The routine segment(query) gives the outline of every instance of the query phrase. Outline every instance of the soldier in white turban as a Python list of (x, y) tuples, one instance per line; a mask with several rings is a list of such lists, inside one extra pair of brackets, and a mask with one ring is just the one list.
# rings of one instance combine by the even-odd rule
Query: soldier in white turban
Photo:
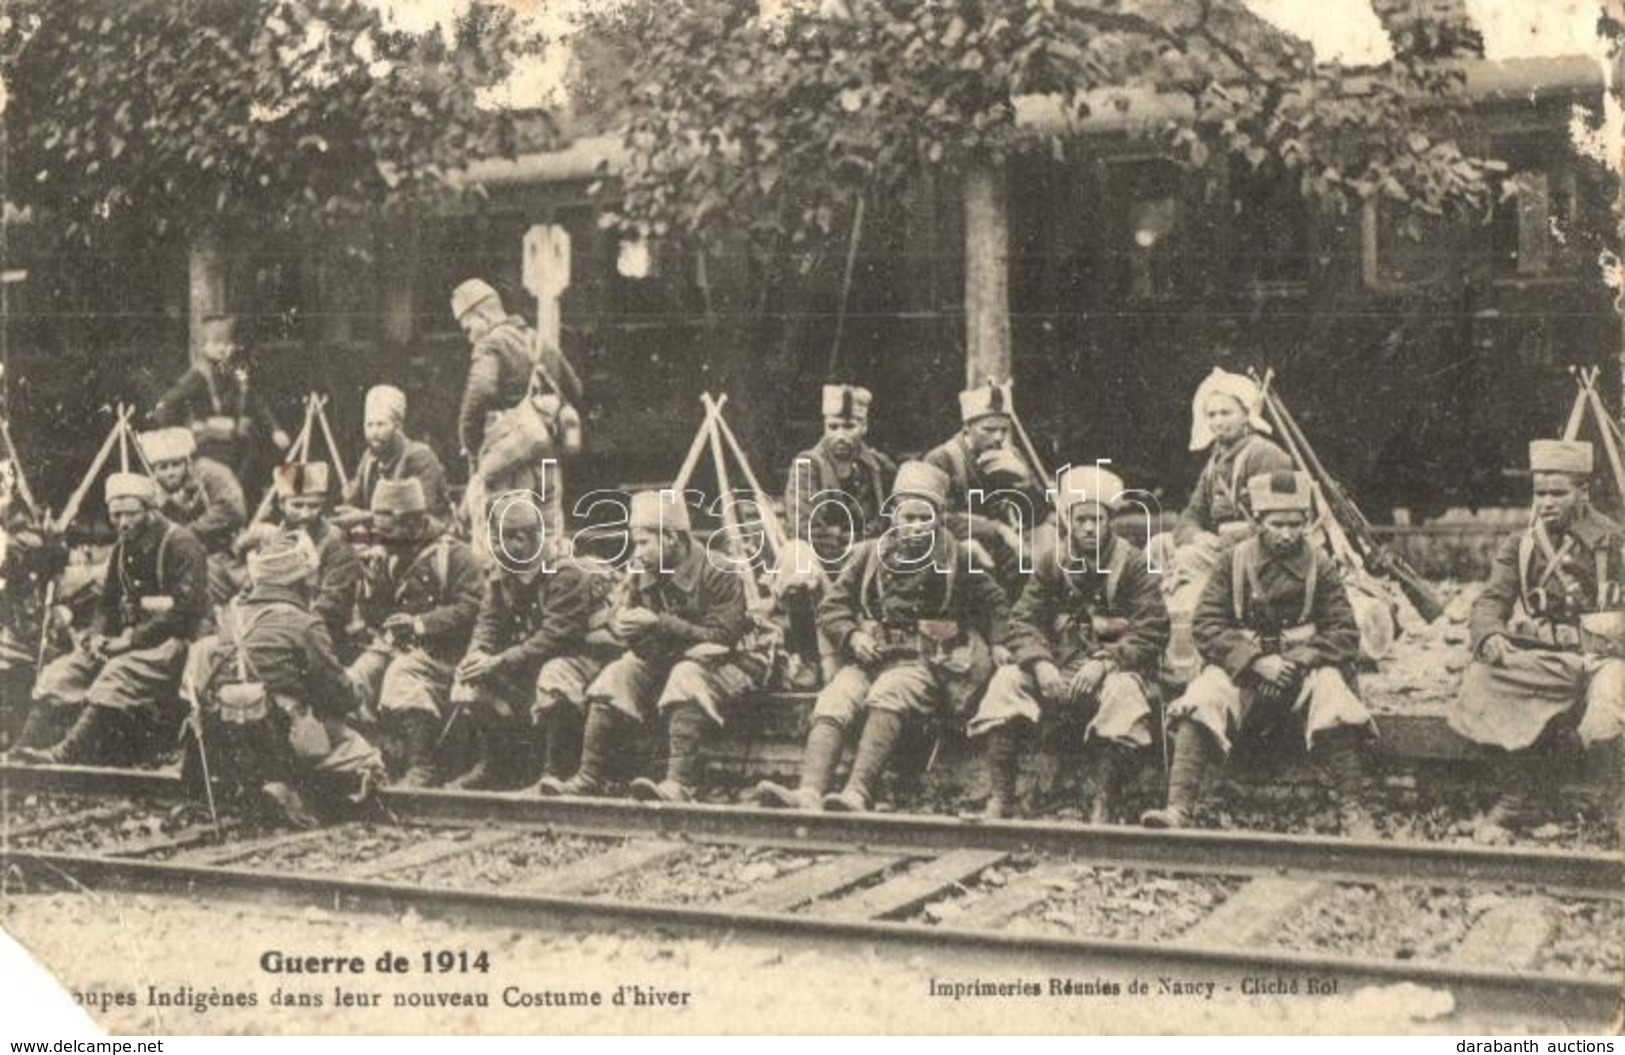
[(417, 478), (422, 485), (428, 510), (432, 516), (445, 517), (450, 511), (443, 466), (438, 456), (428, 444), (411, 438), (404, 429), (407, 406), (406, 394), (394, 386), (380, 385), (370, 389), (365, 396), (363, 426), (366, 449), (345, 493), (338, 514), (339, 524), (346, 526), (365, 521), (373, 493), (381, 479)]
[(142, 452), (161, 491), (160, 510), (172, 522), (188, 528), (209, 553), (210, 594), (212, 603), (224, 603), (236, 590), (232, 572), (232, 545), (246, 518), (245, 494), (235, 473), (224, 464), (199, 454), (193, 434), (188, 428), (173, 427), (144, 432), (138, 437)]

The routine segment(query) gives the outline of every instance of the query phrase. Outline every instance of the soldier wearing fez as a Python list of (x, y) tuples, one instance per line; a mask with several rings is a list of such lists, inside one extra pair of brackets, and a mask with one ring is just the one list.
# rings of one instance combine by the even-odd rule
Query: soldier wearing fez
[(1304, 473), (1280, 471), (1253, 476), (1247, 483), (1247, 504), (1257, 533), (1237, 543), (1212, 571), (1193, 618), (1193, 637), (1205, 666), (1168, 710), (1173, 749), (1166, 808), (1147, 811), (1141, 822), (1149, 827), (1174, 828), (1189, 824), (1207, 770), (1225, 760), (1238, 735), (1258, 735), (1284, 720), (1301, 721), (1310, 755), (1330, 775), (1344, 835), (1366, 837), (1375, 834), (1364, 804), (1363, 745), (1374, 733), (1373, 718), (1353, 688), (1359, 648), (1359, 629), (1335, 562), (1311, 543), (1307, 534), (1312, 505), (1311, 483)]
[[(508, 784), (532, 769), (520, 755), (533, 737), (541, 775), (561, 784), (577, 772), (590, 683), (619, 649), (607, 631), (607, 597), (612, 580), (609, 569), (572, 556), (560, 559), (557, 540), (544, 538), (542, 513), (528, 496), (509, 501), (499, 499), (491, 517), (493, 566), (486, 574), (483, 595), (469, 651), (457, 667), (452, 703), (467, 706), (481, 732), (481, 756), (475, 773), (460, 783), (467, 788)], [(410, 783), (427, 763), (424, 758), (407, 775)]]
[(349, 668), (362, 707), (376, 711), (385, 733), (404, 748), (394, 762), (412, 772), (414, 782), (423, 779), (450, 708), (449, 697), (455, 666), (466, 652), (480, 603), (483, 576), (469, 546), (448, 534), (429, 516), (421, 481), (410, 478), (379, 482), (371, 502), (373, 530), (380, 543), (364, 557), (359, 610), (373, 640)]
[(160, 492), (159, 511), (173, 523), (188, 528), (207, 552), (211, 602), (221, 604), (237, 591), (233, 576), (232, 542), (246, 519), (245, 495), (235, 472), (215, 460), (198, 455), (194, 436), (187, 428), (174, 427), (143, 432), (137, 439)]
[(146, 476), (121, 472), (110, 475), (104, 487), (108, 513), (118, 537), (108, 560), (93, 625), (77, 640), (75, 650), (53, 661), (41, 671), (34, 688), (34, 704), (13, 756), (16, 761), (53, 764), (98, 762), (127, 751), (133, 738), (161, 718), (164, 705), (174, 699), (188, 648), (208, 610), (207, 566), (203, 547), (190, 531), (171, 522), (159, 512), (159, 486)]
[(834, 383), (823, 387), (822, 404), (824, 431), (815, 447), (797, 454), (790, 468), (785, 504), (792, 543), (780, 557), (780, 567), (773, 579), (774, 591), (788, 619), (788, 639), (803, 668), (821, 672), (826, 682), (838, 668), (832, 650), (820, 645), (816, 622), (816, 605), (856, 543), (877, 537), (885, 528), (883, 509), (897, 470), (894, 462), (865, 443), (872, 395), (867, 388)]
[(1533, 478), (1533, 515), (1529, 528), (1499, 545), (1487, 585), (1472, 606), (1469, 621), (1472, 655), (1448, 723), (1458, 734), (1495, 752), (1500, 787), (1497, 801), (1476, 827), (1475, 838), (1490, 843), (1506, 841), (1510, 832), (1540, 823), (1544, 812), (1543, 789), (1555, 787), (1556, 775), (1551, 756), (1563, 739), (1576, 736), (1583, 746), (1619, 741), (1625, 726), (1625, 528), (1589, 506), (1593, 451), (1589, 443), (1538, 439), (1529, 446)]
[(1014, 662), (996, 671), (970, 727), (972, 737), (984, 737), (990, 789), (986, 815), (998, 819), (1012, 814), (1021, 742), (1038, 732), (1051, 737), (1066, 728), (1083, 736), (1086, 797), (1091, 824), (1115, 823), (1122, 787), (1132, 765), (1152, 743), (1153, 703), (1161, 654), (1168, 640), (1169, 623), (1159, 584), (1141, 551), (1112, 532), (1112, 502), (1125, 491), (1121, 478), (1095, 465), (1064, 469), (1056, 481), (1057, 530), (1035, 553), (1035, 570), (1012, 610), (1006, 642)]
[[(880, 778), (906, 728), (934, 718), (957, 719), (977, 697), (1005, 650), (1000, 644), (1009, 607), (991, 573), (975, 566), (967, 548), (953, 538), (945, 522), (950, 482), (945, 473), (921, 461), (901, 465), (889, 503), (892, 527), (878, 539), (858, 545), (820, 607), (820, 627), (847, 664), (818, 695), (803, 760), (800, 786), (793, 790), (767, 781), (755, 788), (755, 798), (764, 805), (860, 812), (870, 809)], [(830, 791), (847, 733), (862, 717), (862, 729), (847, 786), (837, 794)]]
[(628, 517), (633, 561), (624, 595), (610, 620), (610, 630), (628, 645), (626, 650), (603, 669), (586, 691), (588, 705), (580, 769), (569, 781), (545, 777), (539, 787), (543, 794), (592, 795), (605, 793), (612, 766), (626, 753), (633, 730), (652, 719), (664, 721), (667, 761), (664, 780), (639, 778), (630, 785), (633, 798), (662, 801), (689, 801), (699, 779), (702, 746), (722, 729), (729, 707), (765, 677), (767, 664), (744, 645), (750, 625), (741, 576), (692, 537), (688, 513), (678, 494), (669, 490), (633, 494)]
[(239, 536), (235, 547), (244, 554), (262, 545), (284, 531), (299, 531), (311, 541), (319, 558), (310, 610), (322, 620), (342, 655), (349, 640), (348, 631), (355, 612), (362, 571), (360, 559), (342, 531), (326, 517), (330, 476), (326, 462), (306, 462), (279, 464), (273, 472), (273, 484), (283, 517), (281, 525), (256, 524)]

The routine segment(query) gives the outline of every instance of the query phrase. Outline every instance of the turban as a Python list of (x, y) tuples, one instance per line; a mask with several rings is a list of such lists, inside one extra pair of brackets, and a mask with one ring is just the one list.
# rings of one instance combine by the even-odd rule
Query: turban
[(947, 475), (935, 466), (920, 461), (906, 461), (899, 466), (892, 491), (892, 496), (926, 498), (941, 508), (947, 505), (951, 481)]
[(1055, 502), (1057, 510), (1064, 515), (1076, 504), (1098, 504), (1110, 510), (1114, 501), (1126, 490), (1121, 478), (1096, 464), (1064, 467), (1057, 477)]
[(844, 420), (867, 421), (873, 394), (866, 388), (841, 384), (832, 384), (823, 386), (822, 399), (822, 415), (826, 418), (839, 418)]
[(303, 462), (278, 465), (274, 471), (274, 480), (277, 496), (282, 499), (298, 496), (326, 496), (329, 483), (328, 465), (324, 462)]
[(656, 530), (690, 531), (691, 527), (688, 510), (681, 493), (670, 489), (658, 491), (645, 491), (634, 493), (631, 497), (628, 522), (628, 527)]
[(151, 506), (155, 506), (159, 503), (158, 486), (151, 478), (141, 474), (125, 472), (116, 472), (109, 475), (105, 485), (105, 501), (109, 504), (119, 498), (136, 498)]
[(382, 417), (391, 417), (397, 422), (404, 420), (407, 405), (405, 394), (399, 389), (390, 385), (379, 385), (370, 389), (366, 395), (364, 405), (364, 419), (373, 420)]
[(1590, 476), (1594, 469), (1593, 447), (1590, 443), (1581, 441), (1535, 440), (1529, 444), (1530, 469), (1535, 473), (1563, 473), (1580, 476)]
[(968, 424), (980, 418), (992, 415), (1011, 415), (1014, 409), (1012, 385), (1008, 382), (1002, 384), (990, 383), (961, 392), (959, 398), (962, 422)]
[(1212, 395), (1226, 395), (1236, 400), (1247, 414), (1251, 427), (1258, 432), (1268, 433), (1272, 431), (1263, 416), (1263, 391), (1250, 378), (1215, 367), (1211, 374), (1199, 385), (1192, 403), (1192, 427), (1189, 449), (1195, 451), (1207, 449), (1213, 443), (1214, 437), (1206, 421), (1205, 406)]
[(420, 480), (414, 477), (408, 477), (397, 480), (380, 480), (373, 493), (369, 510), (374, 513), (407, 514), (427, 512), (426, 497)]
[(1278, 471), (1255, 475), (1248, 480), (1247, 489), (1253, 515), (1281, 511), (1309, 512), (1312, 506), (1311, 483), (1307, 474), (1290, 471)]
[(500, 299), (496, 290), (485, 281), (476, 278), (466, 280), (457, 286), (452, 293), (451, 304), (454, 317), (460, 320), (478, 305), (492, 299)]
[(247, 569), (250, 581), (255, 585), (291, 585), (306, 579), (317, 571), (319, 563), (318, 553), (309, 538), (302, 531), (291, 531), (279, 535), (247, 556)]
[(190, 458), (196, 453), (196, 441), (190, 429), (183, 427), (172, 427), (143, 432), (138, 438), (143, 455), (148, 463), (154, 464)]

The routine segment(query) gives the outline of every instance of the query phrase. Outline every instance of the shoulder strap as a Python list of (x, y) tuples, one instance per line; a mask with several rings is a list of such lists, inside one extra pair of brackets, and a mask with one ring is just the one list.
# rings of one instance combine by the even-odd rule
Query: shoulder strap
[(164, 564), (168, 545), (176, 526), (172, 523), (167, 525), (158, 545), (156, 560), (156, 583), (160, 594), (165, 592), (165, 579)]
[(1245, 467), (1245, 459), (1258, 440), (1257, 434), (1249, 434), (1235, 454), (1232, 464), (1230, 480), (1230, 498), (1232, 502), (1236, 502), (1236, 496), (1241, 493), (1244, 482), (1241, 478)]
[(1305, 578), (1304, 601), (1299, 621), (1300, 625), (1309, 623), (1313, 617), (1314, 604), (1319, 575), (1320, 561), (1317, 553), (1311, 548), (1309, 567)]
[(1246, 539), (1236, 545), (1232, 550), (1231, 584), (1234, 617), (1239, 621), (1245, 622), (1248, 588), (1256, 571), (1256, 564), (1253, 539)]
[(1105, 601), (1108, 612), (1115, 612), (1115, 601), (1122, 579), (1128, 567), (1128, 554), (1124, 543), (1120, 540), (1113, 540), (1112, 551), (1106, 571), (1105, 594)]

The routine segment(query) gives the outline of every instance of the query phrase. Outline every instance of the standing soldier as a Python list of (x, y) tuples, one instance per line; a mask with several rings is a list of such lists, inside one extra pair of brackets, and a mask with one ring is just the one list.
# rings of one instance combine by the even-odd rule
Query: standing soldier
[[(820, 607), (820, 627), (847, 663), (817, 697), (798, 789), (791, 790), (770, 782), (758, 785), (754, 796), (765, 805), (862, 812), (871, 806), (877, 784), (907, 723), (961, 714), (981, 691), (1005, 650), (989, 645), (1002, 639), (1008, 608), (1003, 591), (945, 526), (950, 479), (938, 469), (923, 462), (905, 462), (899, 469), (889, 504), (892, 527), (875, 541), (860, 543)], [(847, 734), (861, 713), (865, 719), (846, 790), (828, 795)]]
[(363, 562), (360, 611), (374, 640), (349, 669), (364, 710), (377, 709), (379, 719), (395, 742), (407, 745), (406, 757), (416, 763), (427, 741), (431, 751), (447, 713), (455, 663), (466, 653), (480, 603), (482, 574), (469, 546), (450, 535), (428, 516), (423, 488), (417, 478), (381, 481), (374, 492), (371, 509), (373, 529), (381, 544)]
[(173, 523), (188, 528), (203, 546), (208, 556), (210, 599), (215, 604), (224, 603), (236, 590), (233, 574), (232, 542), (247, 518), (243, 490), (233, 470), (210, 458), (197, 455), (194, 437), (187, 428), (173, 427), (144, 432), (138, 437), (142, 452), (161, 491), (159, 511)]
[(587, 690), (588, 707), (580, 769), (568, 782), (546, 777), (539, 786), (543, 794), (602, 795), (611, 765), (624, 752), (633, 729), (652, 718), (664, 717), (668, 750), (666, 776), (659, 782), (640, 777), (630, 785), (634, 799), (691, 801), (700, 770), (702, 745), (721, 730), (727, 708), (762, 680), (767, 670), (760, 657), (742, 646), (750, 625), (740, 573), (718, 566), (723, 562), (692, 538), (688, 513), (680, 494), (668, 490), (633, 494), (628, 517), (633, 562), (624, 599), (611, 617), (610, 630), (630, 647), (605, 667)]
[[(208, 609), (206, 556), (196, 537), (158, 513), (158, 487), (148, 476), (121, 472), (110, 475), (105, 486), (108, 514), (119, 537), (110, 555), (92, 628), (78, 640), (76, 650), (53, 661), (41, 672), (34, 689), (34, 705), (13, 757), (20, 761), (55, 764), (101, 761), (159, 718), (162, 707), (175, 697), (187, 649)], [(58, 718), (73, 720), (64, 737)]]
[(187, 665), (186, 694), (201, 707), (206, 733), (199, 740), (217, 762), (216, 773), (227, 783), (258, 794), (286, 823), (307, 828), (318, 824), (301, 787), (324, 797), (337, 793), (358, 802), (383, 781), (380, 753), (347, 723), (355, 701), (324, 622), (308, 609), (317, 569), (317, 552), (308, 538), (297, 532), (279, 536), (248, 556), (249, 589), (226, 609), (219, 636), (198, 642)]
[(1282, 471), (1252, 477), (1246, 492), (1257, 534), (1235, 545), (1213, 570), (1192, 621), (1195, 644), (1206, 665), (1168, 710), (1173, 744), (1167, 808), (1147, 811), (1141, 823), (1154, 828), (1179, 828), (1190, 822), (1207, 769), (1225, 760), (1237, 735), (1263, 732), (1289, 716), (1303, 722), (1306, 745), (1331, 778), (1344, 834), (1364, 837), (1375, 834), (1364, 804), (1363, 743), (1374, 734), (1374, 720), (1353, 689), (1360, 633), (1335, 563), (1311, 544), (1306, 534), (1312, 505), (1310, 480), (1305, 474)]
[(1021, 739), (1060, 722), (1082, 728), (1090, 824), (1115, 823), (1123, 784), (1132, 764), (1153, 743), (1153, 703), (1161, 655), (1168, 639), (1168, 618), (1157, 578), (1149, 572), (1144, 554), (1112, 531), (1112, 502), (1125, 491), (1121, 478), (1094, 465), (1065, 468), (1056, 481), (1057, 533), (1035, 554), (1036, 566), (1012, 612), (1006, 641), (1014, 662), (997, 670), (970, 727), (972, 737), (985, 735), (990, 787), (987, 816), (1006, 817), (1013, 811)]
[(948, 477), (948, 524), (958, 538), (975, 542), (995, 564), (1000, 584), (1010, 591), (1019, 587), (1023, 558), (1030, 555), (1032, 534), (1046, 514), (1042, 486), (1024, 457), (1011, 447), (1014, 406), (1012, 385), (991, 383), (959, 393), (962, 431), (926, 454), (923, 460)]
[(1543, 789), (1556, 789), (1557, 775), (1549, 757), (1560, 736), (1577, 734), (1584, 746), (1618, 740), (1625, 729), (1625, 613), (1621, 612), (1625, 580), (1625, 527), (1597, 512), (1588, 504), (1594, 453), (1589, 443), (1541, 440), (1530, 443), (1534, 514), (1528, 530), (1500, 544), (1488, 583), (1470, 609), (1472, 655), (1448, 724), (1461, 735), (1496, 752), (1500, 784), (1498, 799), (1474, 832), (1480, 842), (1503, 842), (1514, 831), (1540, 822)]
[(803, 669), (822, 670), (825, 682), (835, 674), (833, 655), (826, 659), (817, 634), (816, 607), (831, 577), (837, 574), (856, 543), (877, 537), (885, 528), (883, 509), (897, 471), (894, 462), (865, 443), (872, 395), (866, 388), (840, 384), (823, 386), (822, 403), (824, 432), (815, 447), (796, 455), (789, 472), (785, 505), (793, 544), (780, 556), (780, 566), (772, 582), (788, 620), (788, 635), (793, 651), (800, 657)]
[[(517, 755), (528, 739), (527, 728), (533, 726), (542, 775), (562, 782), (575, 774), (579, 762), (588, 686), (618, 649), (607, 638), (605, 606), (611, 572), (572, 555), (559, 559), (559, 543), (542, 539), (542, 516), (535, 504), (523, 499), (500, 504), (492, 550), (497, 559), (486, 575), (485, 590), (469, 651), (458, 667), (452, 702), (466, 702), (484, 741), (476, 771), (460, 782), (465, 789), (493, 786), (523, 769)], [(421, 785), (429, 774), (429, 755), (420, 749), (402, 783)]]
[(364, 403), (364, 436), (366, 447), (354, 476), (344, 494), (338, 520), (346, 526), (365, 522), (376, 485), (383, 479), (417, 478), (422, 484), (430, 516), (445, 517), (450, 513), (443, 466), (434, 450), (427, 444), (409, 437), (403, 429), (407, 406), (405, 394), (394, 386), (380, 385), (368, 390)]
[(289, 437), (276, 423), (257, 394), (251, 391), (247, 370), (232, 360), (237, 350), (233, 335), (234, 323), (229, 316), (215, 314), (203, 318), (202, 362), (191, 366), (157, 403), (152, 414), (157, 425), (185, 427), (192, 431), (203, 454), (237, 472), (244, 471), (246, 459), (251, 455), (248, 445), (256, 426), (262, 429), (279, 451), (288, 449)]

